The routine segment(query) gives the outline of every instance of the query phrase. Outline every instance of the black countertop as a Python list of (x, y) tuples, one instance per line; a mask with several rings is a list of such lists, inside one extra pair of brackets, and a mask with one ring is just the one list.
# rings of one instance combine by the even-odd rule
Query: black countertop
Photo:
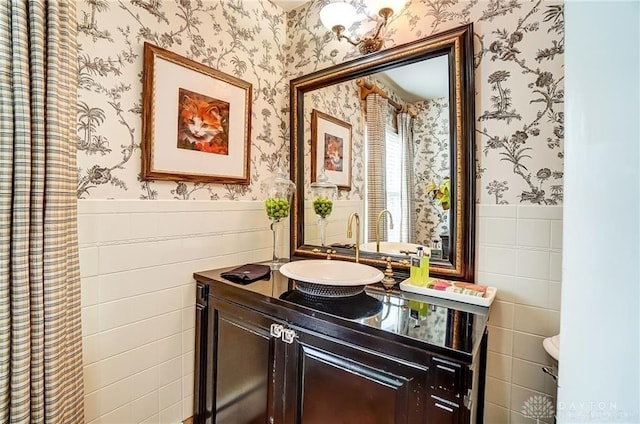
[(275, 271), (266, 279), (243, 285), (222, 278), (220, 274), (235, 267), (193, 273), (197, 281), (210, 285), (225, 284), (224, 289), (252, 293), (267, 302), (291, 308), (315, 317), (319, 317), (357, 329), (384, 335), (412, 346), (444, 353), (461, 360), (470, 361), (477, 351), (486, 328), (489, 312), (489, 308), (452, 301), (395, 290), (388, 292), (380, 285), (368, 285), (364, 293), (344, 299), (321, 299), (305, 296), (295, 290), (295, 282)]

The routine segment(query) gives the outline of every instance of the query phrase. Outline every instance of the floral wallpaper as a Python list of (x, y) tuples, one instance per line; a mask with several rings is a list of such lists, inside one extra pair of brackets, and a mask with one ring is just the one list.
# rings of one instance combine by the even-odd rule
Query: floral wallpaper
[[(519, 203), (549, 205), (561, 204), (563, 195), (564, 76), (563, 71), (564, 33), (564, 5), (560, 2), (533, 0), (443, 0), (436, 1), (412, 0), (397, 14), (392, 17), (385, 35), (387, 48), (425, 37), (470, 22), (474, 24), (476, 93), (477, 201), (481, 203), (508, 204)], [(319, 19), (319, 10), (328, 1), (314, 0), (288, 13), (286, 59), (289, 77), (295, 77), (360, 56), (357, 50), (347, 43), (337, 41), (332, 33), (323, 27)], [(351, 0), (364, 17), (349, 29), (351, 33), (360, 34), (375, 28), (374, 14), (368, 11), (361, 0)]]
[[(313, 108), (352, 125), (352, 175), (351, 190), (338, 190), (338, 200), (364, 200), (364, 142), (365, 124), (362, 104), (359, 97), (359, 88), (354, 80), (345, 82), (305, 93), (304, 104), (304, 131), (306, 143), (305, 148), (305, 176), (311, 176), (311, 118)], [(313, 197), (310, 190), (310, 178), (305, 178), (305, 199), (309, 200)]]
[[(261, 198), (260, 185), (280, 161), (288, 169), (289, 112), (288, 101), (288, 79), (360, 56), (356, 49), (344, 42), (340, 42), (320, 24), (319, 11), (326, 0), (314, 0), (286, 14), (268, 1), (230, 0), (78, 0), (78, 68), (79, 90), (77, 123), (78, 143), (78, 198), (209, 199), (256, 200)], [(387, 48), (420, 38), (473, 21), (475, 34), (477, 177), (479, 203), (561, 204), (563, 195), (564, 92), (563, 81), (564, 25), (564, 4), (538, 0), (412, 0), (391, 20), (385, 36)], [(142, 100), (142, 45), (146, 41), (250, 82), (253, 86), (251, 182), (249, 186), (139, 180)], [(365, 18), (349, 28), (352, 32), (361, 33), (374, 28), (373, 14), (367, 11), (362, 0), (352, 0)]]
[[(201, 199), (253, 200), (263, 198), (259, 187), (281, 160), (285, 170), (289, 167), (288, 82), (285, 62), (286, 16), (282, 9), (267, 1), (231, 0), (227, 1), (197, 0), (78, 0), (78, 79), (79, 83), (77, 125), (78, 155), (78, 198)], [(230, 184), (206, 184), (140, 180), (141, 156), (140, 148), (141, 138), (143, 47), (145, 41), (249, 82), (253, 85), (251, 144), (251, 184), (247, 186)]]
[(449, 115), (449, 99), (445, 97), (412, 103), (412, 108), (416, 113), (413, 130), (414, 134), (414, 201), (416, 221), (416, 231), (415, 242), (427, 246), (432, 246), (433, 240), (440, 240), (440, 235), (449, 233), (448, 221), (449, 215), (448, 211), (444, 211), (437, 200), (433, 199), (426, 191), (427, 186), (432, 183), (440, 186), (450, 174), (450, 159), (449, 152), (450, 138)]

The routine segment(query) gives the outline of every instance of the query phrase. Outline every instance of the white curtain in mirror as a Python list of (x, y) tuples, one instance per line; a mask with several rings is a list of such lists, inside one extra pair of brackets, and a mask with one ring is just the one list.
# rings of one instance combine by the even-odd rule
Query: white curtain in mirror
[[(385, 223), (386, 241), (399, 241), (400, 237), (401, 227), (399, 220), (402, 214), (401, 187), (401, 180), (402, 148), (395, 123), (392, 125), (388, 122), (386, 128), (386, 138), (385, 142), (386, 160), (386, 171), (385, 175), (386, 181), (386, 208), (395, 219), (395, 224), (393, 230)], [(396, 120), (396, 113), (390, 108), (390, 115), (395, 122)]]
[(415, 215), (413, 206), (414, 178), (413, 174), (414, 160), (414, 156), (413, 123), (413, 119), (409, 113), (401, 112), (397, 116), (398, 139), (401, 147), (401, 162), (400, 170), (401, 174), (400, 183), (400, 192), (401, 214), (398, 220), (399, 224), (399, 242), (414, 242), (412, 238), (415, 233)]

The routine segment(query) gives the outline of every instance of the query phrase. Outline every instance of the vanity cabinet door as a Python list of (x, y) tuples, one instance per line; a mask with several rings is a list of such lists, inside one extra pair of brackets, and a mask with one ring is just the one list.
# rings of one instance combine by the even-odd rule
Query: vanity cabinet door
[(287, 353), (285, 420), (287, 424), (388, 424), (399, 423), (414, 424), (436, 422), (425, 419), (425, 407), (423, 398), (427, 382), (427, 368), (399, 361), (353, 345), (341, 340), (329, 339), (320, 334), (293, 327), (297, 338)]
[(231, 303), (212, 298), (213, 313), (212, 320), (213, 341), (211, 362), (213, 366), (212, 372), (213, 390), (209, 390), (213, 398), (213, 417), (205, 423), (226, 424), (252, 424), (277, 423), (282, 421), (276, 416), (281, 408), (276, 405), (273, 394), (283, 392), (282, 375), (275, 370), (284, 368), (284, 346), (280, 338), (272, 337), (273, 326), (285, 327), (272, 317)]

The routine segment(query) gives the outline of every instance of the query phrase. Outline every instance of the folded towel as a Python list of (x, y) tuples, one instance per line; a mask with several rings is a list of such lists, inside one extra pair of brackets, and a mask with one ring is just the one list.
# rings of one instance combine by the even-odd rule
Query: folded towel
[(263, 279), (267, 279), (270, 275), (270, 266), (259, 264), (247, 264), (231, 270), (221, 273), (221, 277), (240, 284), (246, 284)]

